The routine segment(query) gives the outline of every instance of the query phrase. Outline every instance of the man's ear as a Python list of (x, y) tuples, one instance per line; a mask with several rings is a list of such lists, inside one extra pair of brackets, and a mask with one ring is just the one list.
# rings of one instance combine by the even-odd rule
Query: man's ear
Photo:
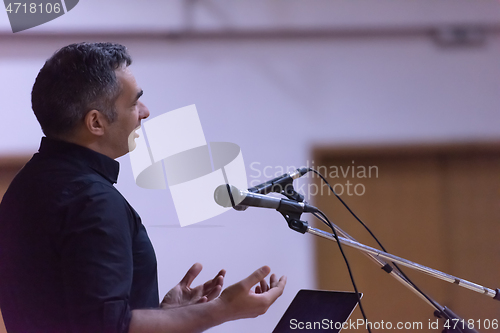
[(104, 135), (104, 131), (106, 123), (106, 122), (105, 118), (103, 114), (97, 110), (93, 110), (89, 111), (86, 115), (84, 119), (84, 123), (87, 130), (92, 134), (97, 136), (101, 136)]

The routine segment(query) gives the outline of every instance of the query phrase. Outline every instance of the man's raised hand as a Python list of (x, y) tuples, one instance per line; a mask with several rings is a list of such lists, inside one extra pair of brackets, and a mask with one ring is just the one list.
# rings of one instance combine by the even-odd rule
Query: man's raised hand
[[(270, 287), (264, 279), (270, 272), (269, 266), (263, 266), (241, 281), (226, 288), (217, 300), (225, 310), (227, 316), (226, 320), (231, 320), (256, 317), (265, 313), (278, 297), (282, 295), (286, 282), (286, 276), (283, 276), (278, 280), (274, 274), (270, 276)], [(251, 289), (257, 284), (255, 291)]]
[(169, 309), (188, 305), (192, 304), (203, 303), (210, 301), (218, 297), (221, 292), (226, 271), (222, 270), (212, 279), (194, 288), (191, 288), (191, 284), (201, 271), (203, 267), (200, 263), (195, 263), (188, 271), (180, 282), (166, 294), (160, 305), (161, 309)]

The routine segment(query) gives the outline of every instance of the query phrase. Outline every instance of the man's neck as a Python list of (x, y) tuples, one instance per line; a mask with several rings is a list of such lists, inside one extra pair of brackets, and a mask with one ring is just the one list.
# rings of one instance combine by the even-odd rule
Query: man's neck
[(75, 144), (92, 150), (109, 157), (115, 159), (119, 156), (115, 156), (102, 145), (101, 145), (99, 141), (94, 138), (90, 138), (80, 135), (75, 135), (68, 136), (50, 136), (49, 138), (57, 140)]

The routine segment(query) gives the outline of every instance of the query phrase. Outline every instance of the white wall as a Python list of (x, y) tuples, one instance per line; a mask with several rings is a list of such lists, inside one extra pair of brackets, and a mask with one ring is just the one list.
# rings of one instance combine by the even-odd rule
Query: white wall
[[(13, 35), (8, 30), (7, 17), (0, 13), (0, 93), (3, 130), (0, 134), (0, 153), (5, 154), (27, 154), (37, 149), (41, 133), (30, 109), (30, 90), (35, 77), (44, 60), (61, 46), (83, 39), (70, 33), (115, 32), (111, 40), (127, 44), (134, 59), (132, 69), (145, 92), (143, 99), (151, 111), (151, 118), (173, 109), (195, 103), (198, 109), (207, 140), (235, 142), (241, 146), (250, 181), (267, 179), (249, 166), (270, 167), (273, 174), (288, 166), (302, 167), (310, 158), (310, 147), (317, 145), (482, 140), (500, 139), (500, 38), (498, 34), (488, 34), (485, 43), (474, 46), (442, 47), (422, 32), (449, 24), (500, 24), (500, 3), (493, 1), (333, 1), (302, 2), (298, 1), (209, 1), (190, 7), (179, 1), (119, 1), (99, 2), (86, 0), (62, 17), (37, 28)], [(289, 283), (284, 294), (265, 316), (256, 319), (227, 323), (210, 331), (251, 333), (271, 331), (297, 291), (302, 288), (314, 288), (312, 236), (298, 234), (288, 229), (284, 220), (277, 212), (255, 209), (240, 212), (232, 211), (192, 227), (179, 228), (169, 191), (140, 189), (134, 183), (128, 159), (122, 156), (119, 189), (142, 216), (157, 252), (161, 294), (169, 290), (196, 260), (206, 266), (199, 282), (209, 279), (222, 267), (228, 269), (227, 284), (236, 282), (261, 265), (268, 264), (278, 274), (287, 274)], [(319, 29), (326, 33), (305, 37), (256, 35), (239, 39), (223, 35), (230, 29), (265, 31)], [(165, 31), (183, 31), (188, 26), (196, 32), (219, 31), (220, 35), (204, 38), (158, 38), (158, 34)], [(134, 31), (149, 31), (157, 36), (136, 38), (126, 36)], [(94, 35), (85, 39), (99, 40), (110, 38)]]

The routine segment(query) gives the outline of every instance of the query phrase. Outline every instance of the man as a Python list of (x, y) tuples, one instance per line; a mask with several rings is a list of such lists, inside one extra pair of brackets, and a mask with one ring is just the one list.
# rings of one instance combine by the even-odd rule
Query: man
[[(143, 94), (129, 68), (131, 60), (124, 46), (108, 43), (80, 43), (62, 48), (49, 59), (39, 73), (32, 90), (32, 108), (45, 134), (39, 150), (14, 179), (0, 206), (0, 307), (9, 333), (108, 332), (191, 332), (200, 332), (229, 320), (262, 315), (281, 294), (286, 283), (286, 276), (278, 279), (272, 274), (269, 287), (264, 279), (271, 270), (265, 265), (243, 280), (227, 288), (221, 293), (225, 271), (221, 270), (214, 279), (192, 289), (190, 285), (201, 270), (201, 264), (194, 264), (181, 282), (167, 294), (159, 305), (155, 254), (140, 217), (113, 186), (117, 179), (119, 165), (114, 159), (129, 152), (129, 139), (142, 120), (149, 116), (149, 111), (139, 99)], [(250, 290), (257, 283), (255, 292)]]

